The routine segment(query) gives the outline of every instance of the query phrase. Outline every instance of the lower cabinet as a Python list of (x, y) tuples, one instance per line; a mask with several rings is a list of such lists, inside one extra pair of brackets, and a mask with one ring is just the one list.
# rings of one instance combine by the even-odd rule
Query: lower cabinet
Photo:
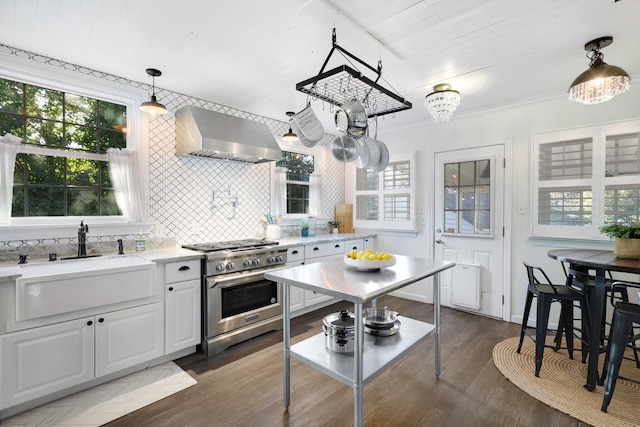
[(62, 390), (163, 355), (164, 351), (163, 330), (163, 303), (157, 303), (137, 307), (7, 334), (0, 337), (2, 379), (2, 393), (1, 408), (6, 408)]
[(200, 344), (201, 340), (201, 281), (197, 279), (181, 282), (173, 283), (165, 286), (165, 329), (166, 333), (165, 342), (165, 348), (166, 354), (170, 354), (188, 347)]

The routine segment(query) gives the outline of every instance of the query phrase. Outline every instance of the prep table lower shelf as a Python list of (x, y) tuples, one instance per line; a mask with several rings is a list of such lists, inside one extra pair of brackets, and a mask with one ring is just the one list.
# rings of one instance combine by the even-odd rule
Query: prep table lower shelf
[[(395, 335), (384, 337), (378, 337), (365, 333), (364, 338), (363, 363), (363, 384), (366, 384), (373, 379), (398, 360), (406, 353), (432, 334), (436, 330), (434, 325), (416, 320), (399, 316), (401, 324), (399, 331)], [(290, 347), (290, 355), (341, 382), (352, 387), (355, 382), (354, 353), (337, 353), (326, 348), (324, 333), (320, 333)]]

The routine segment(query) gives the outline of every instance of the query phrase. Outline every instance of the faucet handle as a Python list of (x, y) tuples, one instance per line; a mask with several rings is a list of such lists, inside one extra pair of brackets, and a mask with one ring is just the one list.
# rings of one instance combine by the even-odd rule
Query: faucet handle
[(26, 254), (20, 254), (19, 257), (19, 264), (24, 264), (28, 263), (27, 258), (28, 255)]

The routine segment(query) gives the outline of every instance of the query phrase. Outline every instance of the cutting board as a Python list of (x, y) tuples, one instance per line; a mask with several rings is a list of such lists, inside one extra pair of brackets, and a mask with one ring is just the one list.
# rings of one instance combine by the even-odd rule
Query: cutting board
[(340, 222), (341, 224), (339, 228), (339, 233), (353, 233), (353, 204), (335, 204), (335, 220)]

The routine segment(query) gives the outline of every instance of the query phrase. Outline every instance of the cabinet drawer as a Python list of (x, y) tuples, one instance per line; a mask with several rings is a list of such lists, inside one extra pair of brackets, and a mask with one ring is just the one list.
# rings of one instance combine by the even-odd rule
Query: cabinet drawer
[(358, 252), (364, 250), (364, 240), (362, 239), (354, 239), (350, 240), (346, 240), (344, 243), (345, 249), (345, 253), (349, 253), (353, 250), (358, 251)]
[(300, 261), (304, 260), (305, 253), (304, 252), (304, 247), (302, 246), (298, 246), (294, 247), (288, 248), (287, 253), (287, 263), (293, 262)]
[(306, 245), (304, 251), (305, 249), (305, 260), (310, 259), (327, 256), (338, 255), (344, 254), (344, 241), (339, 241), (337, 242), (330, 242), (312, 245)]
[(192, 260), (165, 263), (165, 284), (196, 279), (199, 279), (201, 275), (201, 260), (196, 259)]

